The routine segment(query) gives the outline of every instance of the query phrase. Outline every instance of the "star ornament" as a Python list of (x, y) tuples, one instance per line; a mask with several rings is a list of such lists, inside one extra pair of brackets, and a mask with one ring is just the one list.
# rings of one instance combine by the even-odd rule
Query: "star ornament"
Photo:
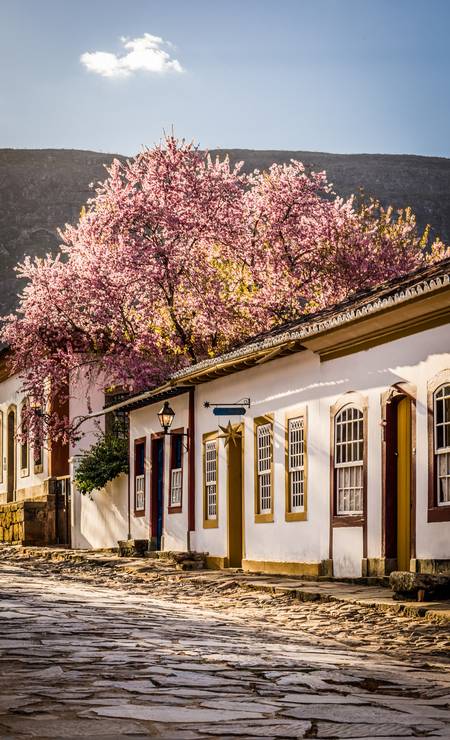
[(235, 429), (229, 420), (227, 427), (219, 425), (219, 429), (224, 433), (217, 436), (220, 438), (224, 439), (224, 444), (225, 448), (231, 441), (236, 447), (238, 441), (241, 437), (241, 429), (240, 425)]

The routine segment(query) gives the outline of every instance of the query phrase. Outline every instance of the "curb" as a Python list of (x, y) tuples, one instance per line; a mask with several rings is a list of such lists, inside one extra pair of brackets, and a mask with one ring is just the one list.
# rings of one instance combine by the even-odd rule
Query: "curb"
[(432, 605), (428, 606), (423, 601), (419, 604), (415, 602), (380, 602), (369, 600), (326, 594), (319, 590), (313, 591), (310, 587), (307, 591), (300, 588), (281, 586), (275, 586), (268, 584), (248, 583), (236, 581), (237, 586), (244, 589), (282, 595), (291, 595), (293, 599), (303, 602), (311, 602), (353, 604), (374, 609), (378, 611), (387, 612), (418, 618), (424, 618), (430, 621), (445, 623), (450, 622), (450, 601), (446, 612), (441, 612)]

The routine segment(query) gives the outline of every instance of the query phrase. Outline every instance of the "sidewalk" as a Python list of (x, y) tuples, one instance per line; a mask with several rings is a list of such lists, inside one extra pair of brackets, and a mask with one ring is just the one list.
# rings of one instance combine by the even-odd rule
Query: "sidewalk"
[(276, 576), (261, 574), (235, 572), (229, 575), (226, 571), (198, 572), (195, 577), (210, 578), (209, 573), (214, 573), (215, 579), (225, 574), (225, 578), (231, 578), (245, 588), (282, 594), (290, 593), (300, 601), (337, 601), (406, 614), (412, 616), (425, 617), (442, 621), (450, 621), (450, 601), (432, 601), (428, 602), (394, 601), (392, 597), (392, 592), (389, 588), (345, 583), (337, 581), (304, 581), (286, 576)]
[[(188, 579), (206, 587), (210, 584), (220, 588), (225, 594), (228, 589), (238, 586), (244, 589), (267, 592), (282, 595), (290, 595), (300, 601), (335, 601), (404, 614), (413, 617), (424, 617), (428, 619), (443, 622), (450, 622), (450, 601), (431, 601), (427, 602), (393, 601), (391, 589), (385, 587), (333, 581), (314, 581), (286, 576), (243, 572), (238, 569), (185, 571), (178, 570), (173, 562), (166, 558), (159, 559), (147, 558), (123, 558), (114, 553), (105, 551), (72, 550), (61, 548), (50, 548), (6, 546), (8, 552), (18, 558), (39, 558), (59, 562), (64, 561), (108, 568), (113, 568), (142, 577), (157, 570), (159, 575), (169, 578)], [(1, 547), (0, 554), (5, 551), (5, 547)]]

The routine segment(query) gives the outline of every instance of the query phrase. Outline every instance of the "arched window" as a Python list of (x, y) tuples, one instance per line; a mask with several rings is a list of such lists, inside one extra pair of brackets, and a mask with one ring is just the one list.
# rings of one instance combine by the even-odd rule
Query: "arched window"
[(362, 410), (351, 404), (342, 408), (334, 417), (334, 457), (335, 479), (335, 508), (337, 516), (361, 515), (363, 511), (364, 469), (364, 418)]
[(450, 506), (450, 382), (436, 389), (434, 393), (434, 450), (436, 477), (436, 502), (438, 506)]

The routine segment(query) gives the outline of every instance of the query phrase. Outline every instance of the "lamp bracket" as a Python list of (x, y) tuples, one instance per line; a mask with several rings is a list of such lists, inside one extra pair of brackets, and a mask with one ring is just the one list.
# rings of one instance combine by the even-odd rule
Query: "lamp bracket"
[(164, 436), (175, 436), (186, 437), (186, 441), (183, 444), (184, 449), (187, 453), (189, 450), (189, 444), (190, 436), (189, 432), (173, 432), (164, 429), (163, 432)]

